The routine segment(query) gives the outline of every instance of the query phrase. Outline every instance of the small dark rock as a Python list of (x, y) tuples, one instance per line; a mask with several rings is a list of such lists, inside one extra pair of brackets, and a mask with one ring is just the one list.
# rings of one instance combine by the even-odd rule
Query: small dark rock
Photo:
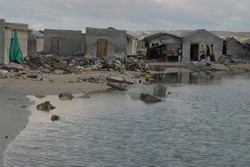
[(161, 102), (162, 100), (156, 97), (146, 93), (145, 95), (145, 93), (141, 93), (140, 98), (140, 99), (146, 103), (152, 103)]
[(38, 105), (37, 105), (36, 109), (42, 111), (49, 111), (55, 109), (56, 107), (49, 103), (51, 102), (47, 101), (43, 103), (42, 103)]
[(60, 120), (60, 117), (57, 115), (52, 115), (51, 120), (54, 121)]

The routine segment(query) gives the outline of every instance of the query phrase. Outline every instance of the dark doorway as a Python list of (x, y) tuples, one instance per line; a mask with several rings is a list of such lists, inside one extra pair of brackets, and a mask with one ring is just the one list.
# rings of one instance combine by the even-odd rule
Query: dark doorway
[(58, 55), (59, 53), (59, 39), (55, 37), (54, 36), (51, 40), (51, 54), (54, 55)]
[(223, 43), (223, 55), (227, 55), (227, 41), (224, 40)]
[(97, 56), (98, 58), (102, 58), (107, 56), (107, 41), (104, 39), (99, 39), (97, 42)]
[(191, 44), (190, 49), (190, 61), (198, 61), (199, 53), (199, 44)]

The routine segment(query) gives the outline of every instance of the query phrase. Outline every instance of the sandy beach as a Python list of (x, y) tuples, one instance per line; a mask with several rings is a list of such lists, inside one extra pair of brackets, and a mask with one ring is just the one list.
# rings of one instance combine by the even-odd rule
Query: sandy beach
[[(22, 130), (24, 130), (28, 122), (28, 118), (31, 113), (26, 108), (27, 104), (28, 105), (33, 103), (27, 99), (25, 95), (35, 95), (42, 91), (48, 95), (57, 95), (63, 92), (80, 93), (84, 92), (87, 93), (93, 92), (104, 91), (110, 89), (106, 81), (106, 77), (112, 75), (118, 75), (123, 77), (127, 80), (138, 80), (138, 76), (141, 72), (126, 72), (122, 74), (116, 71), (86, 71), (78, 75), (74, 74), (65, 74), (61, 75), (57, 74), (43, 74), (44, 81), (35, 80), (31, 78), (15, 78), (16, 72), (7, 73), (8, 77), (6, 78), (0, 78), (0, 116), (0, 166), (4, 166), (3, 163), (3, 158), (4, 152), (11, 141), (15, 139)], [(164, 72), (176, 71), (180, 71), (184, 70), (186, 71), (193, 70), (197, 68), (200, 70), (207, 68), (204, 64), (196, 66), (190, 63), (183, 65), (184, 64), (179, 64), (178, 68), (173, 68), (174, 63), (162, 63), (161, 65), (165, 70)], [(234, 66), (229, 66), (219, 65), (213, 64), (211, 68), (218, 70), (229, 72), (249, 72), (250, 67), (249, 64), (245, 64)], [(90, 77), (97, 77), (100, 79), (98, 83), (95, 83), (86, 81), (86, 79)]]

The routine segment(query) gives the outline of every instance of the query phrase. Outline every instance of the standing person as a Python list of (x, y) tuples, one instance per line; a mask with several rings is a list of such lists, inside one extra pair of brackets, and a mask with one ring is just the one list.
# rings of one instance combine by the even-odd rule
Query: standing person
[(207, 66), (211, 65), (210, 56), (210, 50), (209, 45), (207, 45), (206, 54), (206, 65), (209, 65)]
[(214, 52), (213, 44), (211, 44), (210, 51), (211, 52), (210, 55), (210, 59), (211, 61), (215, 61), (215, 57)]
[(199, 63), (200, 62), (203, 60), (201, 59), (205, 59), (206, 52), (206, 48), (205, 47), (204, 48), (202, 44), (201, 47), (201, 53), (200, 51), (201, 54)]

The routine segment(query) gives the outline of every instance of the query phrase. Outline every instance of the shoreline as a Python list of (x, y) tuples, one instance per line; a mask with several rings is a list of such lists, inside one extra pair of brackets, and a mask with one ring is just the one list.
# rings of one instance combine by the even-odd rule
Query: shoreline
[[(71, 92), (72, 94), (84, 92), (88, 94), (102, 92), (111, 88), (105, 84), (107, 83), (98, 83), (98, 84), (86, 82), (78, 82), (70, 83), (66, 80), (72, 80), (73, 77), (65, 75), (61, 76), (56, 75), (46, 76), (49, 78), (53, 78), (54, 82), (46, 81), (35, 81), (28, 79), (16, 79), (12, 78), (0, 79), (0, 115), (0, 167), (4, 166), (4, 154), (8, 146), (26, 127), (28, 123), (31, 112), (25, 107), (33, 103), (27, 97), (27, 95), (35, 95), (42, 91), (47, 95), (57, 95), (63, 92)], [(64, 80), (63, 82), (61, 78)]]
[[(0, 116), (0, 167), (3, 166), (4, 153), (9, 145), (25, 128), (28, 123), (28, 120), (31, 113), (30, 111), (26, 109), (26, 106), (33, 103), (27, 97), (27, 95), (35, 95), (42, 91), (47, 95), (58, 95), (63, 92), (69, 92), (73, 94), (84, 93), (82, 92), (89, 94), (107, 91), (107, 90), (112, 89), (107, 84), (106, 77), (112, 75), (117, 75), (126, 78), (126, 80), (131, 80), (138, 81), (138, 77), (140, 77), (143, 73), (136, 71), (128, 71), (122, 74), (117, 71), (85, 71), (78, 75), (72, 74), (43, 74), (45, 80), (41, 81), (35, 80), (31, 78), (15, 78), (15, 72), (9, 73), (7, 78), (0, 78)], [(196, 66), (190, 63), (182, 64), (184, 63), (157, 63), (156, 66), (153, 62), (151, 65), (158, 67), (165, 70), (155, 71), (150, 71), (153, 73), (183, 72), (189, 72), (199, 70), (203, 70), (205, 71), (209, 68), (200, 63), (198, 66)], [(241, 73), (249, 72), (250, 66), (249, 64), (242, 66), (222, 66), (217, 64), (213, 64), (210, 68), (215, 72), (223, 72), (230, 73), (235, 72), (240, 74)], [(94, 83), (85, 80), (90, 77), (99, 77), (101, 81)]]

